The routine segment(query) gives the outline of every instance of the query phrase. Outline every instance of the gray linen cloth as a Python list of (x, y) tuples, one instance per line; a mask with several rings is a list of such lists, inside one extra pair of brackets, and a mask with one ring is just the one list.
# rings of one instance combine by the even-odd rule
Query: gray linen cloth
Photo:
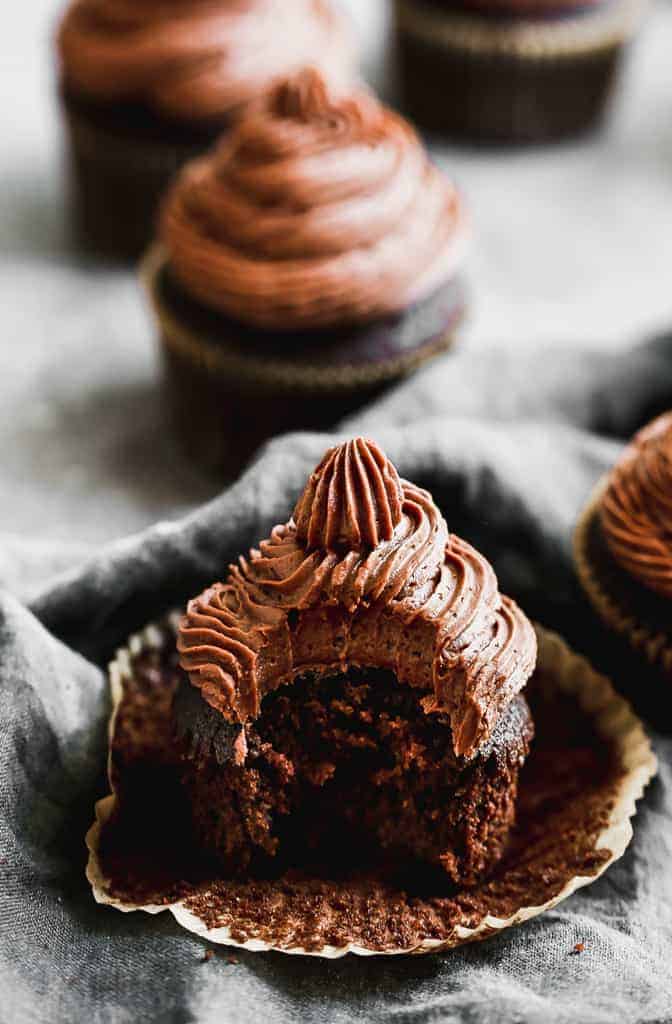
[(579, 594), (570, 564), (571, 525), (592, 486), (636, 426), (672, 403), (672, 338), (661, 338), (618, 356), (559, 350), (554, 354), (463, 353), (447, 356), (329, 435), (294, 434), (272, 442), (233, 486), (183, 521), (160, 525), (92, 555), (24, 546), (0, 551), (0, 572), (19, 594), (24, 563), (34, 594), (41, 556), (45, 557), (39, 592), (27, 607), (8, 591), (0, 600), (0, 1016), (2, 1022), (224, 1022), (452, 1022), (672, 1022), (672, 741), (663, 737), (665, 703), (661, 694), (649, 701), (661, 769), (638, 810), (632, 846), (603, 878), (541, 918), (483, 944), (436, 956), (327, 960), (237, 952), (235, 964), (220, 955), (204, 962), (204, 943), (179, 929), (170, 916), (125, 915), (94, 904), (84, 877), (84, 838), (96, 796), (104, 792), (105, 729), (109, 706), (103, 667), (126, 636), (223, 574), (229, 561), (285, 518), (305, 479), (329, 442), (361, 431), (378, 440), (405, 476), (431, 489), (452, 528), (482, 548), (497, 568), (502, 589), (518, 598), (527, 611), (613, 671), (634, 696), (641, 696), (633, 666), (613, 657), (611, 644)]

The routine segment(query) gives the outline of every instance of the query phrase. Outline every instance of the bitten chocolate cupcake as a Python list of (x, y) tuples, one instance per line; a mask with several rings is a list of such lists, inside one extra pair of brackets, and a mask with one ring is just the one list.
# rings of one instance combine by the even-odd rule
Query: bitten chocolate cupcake
[(603, 115), (627, 44), (641, 21), (647, 0), (396, 0), (399, 57), (403, 94), (410, 113), (423, 127), (453, 136), (484, 143), (543, 142), (579, 134), (595, 126)]
[(604, 622), (646, 658), (668, 681), (672, 680), (672, 487), (672, 412), (657, 418), (636, 434), (609, 475), (599, 483), (579, 521), (575, 537), (575, 554), (579, 578), (589, 598)]
[(183, 434), (194, 456), (234, 473), (262, 440), (285, 430), (326, 428), (449, 345), (464, 308), (463, 291), (455, 275), (461, 264), (466, 233), (465, 207), (457, 190), (430, 161), (412, 127), (363, 89), (345, 94), (330, 89), (318, 72), (309, 69), (275, 89), (261, 110), (251, 112), (213, 153), (185, 167), (169, 192), (161, 215), (160, 244), (149, 252), (145, 273), (158, 322), (170, 396)]
[(332, 957), (355, 953), (429, 952), (475, 941), (541, 913), (598, 876), (628, 845), (635, 802), (656, 766), (640, 723), (607, 682), (551, 634), (535, 630), (515, 603), (501, 594), (489, 561), (449, 529), (429, 493), (402, 479), (376, 443), (359, 438), (329, 450), (310, 477), (291, 517), (176, 617), (148, 627), (119, 652), (110, 668), (113, 710), (110, 728), (109, 795), (99, 802), (87, 839), (90, 855), (87, 871), (96, 899), (124, 910), (171, 911), (182, 926), (212, 942)]
[(405, 867), (416, 859), (444, 871), (453, 883), (472, 884), (499, 860), (514, 819), (518, 776), (532, 737), (532, 721), (524, 698), (517, 696), (535, 667), (536, 640), (530, 623), (513, 602), (499, 594), (493, 568), (468, 543), (453, 535), (428, 493), (402, 480), (376, 444), (359, 439), (330, 450), (310, 478), (290, 520), (230, 570), (228, 578), (191, 602), (178, 630), (181, 666), (188, 673), (176, 702), (177, 728), (192, 736), (183, 776), (199, 842), (220, 859), (226, 873), (248, 870), (259, 857), (295, 861), (338, 849), (338, 857), (379, 849)]
[(130, 258), (139, 254), (152, 236), (158, 200), (177, 168), (205, 149), (274, 83), (309, 63), (315, 63), (329, 76), (340, 80), (350, 76), (353, 58), (350, 36), (328, 0), (72, 0), (59, 27), (58, 41), (62, 99), (67, 121), (71, 154), (74, 214), (81, 239), (108, 256)]

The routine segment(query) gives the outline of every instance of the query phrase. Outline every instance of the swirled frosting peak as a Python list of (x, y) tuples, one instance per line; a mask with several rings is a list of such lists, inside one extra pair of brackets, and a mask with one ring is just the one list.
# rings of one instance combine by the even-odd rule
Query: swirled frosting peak
[(382, 542), (391, 540), (395, 529), (401, 521), (403, 494), (397, 471), (374, 442), (359, 438), (329, 450), (312, 475), (294, 511), (297, 541), (305, 544), (307, 549), (359, 551), (365, 548), (374, 549)]
[[(536, 636), (527, 618), (513, 602), (500, 594), (494, 572), (487, 560), (463, 540), (451, 533), (429, 493), (400, 478), (376, 444), (359, 439), (329, 451), (312, 475), (292, 519), (272, 530), (270, 537), (231, 567), (227, 577), (190, 602), (179, 626), (180, 663), (205, 700), (229, 721), (243, 723), (258, 716), (264, 695), (306, 673), (325, 675), (358, 667), (390, 670), (399, 682), (419, 689), (425, 713), (444, 712), (450, 715), (455, 753), (470, 757), (490, 735), (505, 707), (530, 677), (536, 659)], [(329, 512), (331, 492), (336, 513)], [(350, 490), (349, 477), (359, 482)]]
[(666, 598), (672, 598), (672, 413), (665, 413), (637, 433), (612, 471), (601, 504), (600, 515), (603, 534), (613, 556), (623, 569), (645, 586)]
[(181, 120), (230, 119), (278, 82), (310, 62), (317, 63), (328, 76), (340, 80), (350, 77), (353, 57), (349, 36), (329, 0), (73, 0), (60, 26), (59, 45), (65, 83), (75, 92), (104, 102), (139, 101), (163, 114)]
[(362, 88), (345, 94), (327, 83), (317, 69), (306, 69), (272, 91), (261, 109), (251, 110), (219, 148), (185, 168), (166, 197), (160, 229), (173, 274), (189, 295), (211, 308), (248, 324), (274, 330), (312, 328), (362, 322), (397, 312), (434, 291), (452, 276), (461, 256), (465, 233), (465, 217), (459, 193), (430, 161), (413, 128)]

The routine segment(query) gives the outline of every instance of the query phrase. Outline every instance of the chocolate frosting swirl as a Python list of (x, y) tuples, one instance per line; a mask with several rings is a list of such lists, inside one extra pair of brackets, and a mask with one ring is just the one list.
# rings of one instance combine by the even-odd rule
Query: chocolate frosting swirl
[(165, 115), (185, 121), (230, 118), (282, 78), (315, 61), (329, 77), (349, 78), (353, 54), (348, 35), (328, 0), (74, 0), (61, 22), (58, 42), (66, 85), (78, 93), (105, 102), (140, 101)]
[(364, 548), (375, 548), (382, 542), (391, 540), (395, 529), (401, 520), (403, 494), (400, 481), (396, 470), (375, 443), (358, 438), (328, 452), (311, 476), (302, 496), (294, 510), (297, 540), (309, 549), (358, 551)]
[(665, 413), (637, 433), (612, 471), (601, 504), (600, 515), (602, 531), (612, 555), (622, 568), (646, 587), (667, 598), (672, 598), (672, 413)]
[(261, 109), (251, 111), (213, 154), (187, 165), (168, 194), (161, 222), (161, 237), (167, 249), (171, 270), (187, 292), (205, 305), (247, 323), (270, 329), (309, 328), (361, 322), (396, 312), (431, 293), (452, 276), (460, 259), (465, 233), (465, 215), (457, 191), (430, 161), (412, 126), (363, 90), (338, 95), (315, 69), (308, 69), (276, 89)]
[[(257, 717), (264, 695), (306, 672), (326, 674), (364, 666), (393, 670), (399, 681), (427, 692), (422, 702), (426, 712), (443, 711), (450, 714), (456, 755), (472, 756), (490, 735), (504, 708), (527, 681), (536, 661), (536, 638), (528, 619), (513, 602), (499, 594), (495, 573), (485, 558), (449, 531), (429, 493), (401, 479), (375, 443), (359, 439), (329, 451), (314, 473), (296, 507), (302, 527), (292, 518), (230, 569), (228, 577), (190, 602), (179, 627), (178, 646), (183, 667), (206, 701), (234, 723)], [(314, 495), (326, 495), (332, 510), (325, 521), (323, 500), (314, 518), (306, 512)], [(357, 458), (358, 487), (350, 486)], [(341, 524), (330, 532), (326, 523)]]

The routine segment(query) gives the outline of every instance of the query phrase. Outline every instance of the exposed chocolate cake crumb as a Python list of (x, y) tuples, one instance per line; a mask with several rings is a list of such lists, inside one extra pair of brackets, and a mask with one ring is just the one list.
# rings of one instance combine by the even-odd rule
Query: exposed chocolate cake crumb
[[(270, 858), (285, 867), (319, 860), (341, 871), (384, 851), (392, 867), (421, 861), (442, 871), (453, 883), (472, 884), (498, 861), (514, 817), (519, 769), (527, 754), (533, 729), (525, 699), (519, 697), (508, 707), (489, 742), (470, 760), (454, 755), (448, 715), (424, 713), (419, 692), (399, 684), (390, 671), (352, 670), (347, 674), (318, 679), (308, 676), (267, 696), (260, 717), (242, 731), (226, 722), (195, 693), (202, 712), (196, 721), (184, 689), (194, 691), (186, 679), (180, 685), (175, 710), (179, 732), (190, 731), (183, 776), (198, 842), (218, 857), (226, 874), (240, 876), (250, 869), (277, 872), (277, 864), (264, 864)], [(235, 758), (236, 732), (248, 751), (244, 765)], [(179, 717), (187, 704), (186, 725)]]

